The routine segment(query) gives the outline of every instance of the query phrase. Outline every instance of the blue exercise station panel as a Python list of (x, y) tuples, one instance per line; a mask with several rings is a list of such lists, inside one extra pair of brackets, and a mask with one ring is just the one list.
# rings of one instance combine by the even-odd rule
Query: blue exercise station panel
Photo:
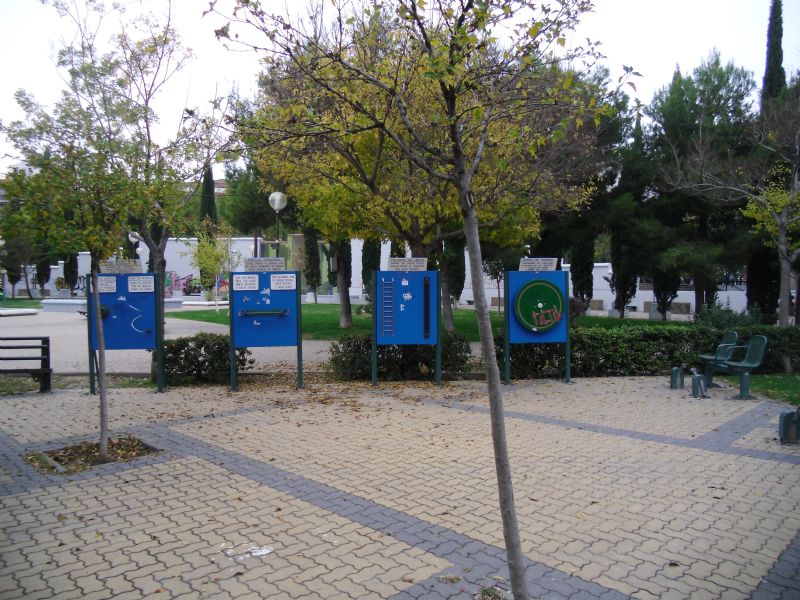
[(254, 347), (295, 346), (299, 345), (300, 334), (298, 317), (300, 276), (297, 271), (282, 271), (278, 272), (253, 272), (231, 273), (230, 309), (231, 329), (234, 346), (238, 348)]
[(564, 343), (568, 341), (568, 272), (561, 271), (532, 272), (528, 271), (508, 271), (508, 292), (507, 305), (510, 343)]
[[(151, 273), (143, 274), (120, 274), (98, 275), (97, 283), (100, 299), (100, 310), (106, 350), (126, 349), (155, 349), (157, 345), (155, 275)], [(87, 312), (90, 330), (91, 350), (98, 350), (99, 346), (94, 316), (94, 305), (91, 293), (87, 299)]]
[(436, 345), (439, 339), (438, 271), (376, 271), (376, 293), (375, 314), (378, 345), (400, 344), (404, 345), (415, 344)]

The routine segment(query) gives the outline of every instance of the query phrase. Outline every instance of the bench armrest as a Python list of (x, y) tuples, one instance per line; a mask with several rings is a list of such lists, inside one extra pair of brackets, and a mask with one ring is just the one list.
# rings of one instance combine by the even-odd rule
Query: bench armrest
[(729, 354), (727, 359), (724, 360), (731, 361), (734, 357), (735, 352), (739, 350), (743, 350), (746, 352), (749, 346), (743, 345), (734, 345), (729, 348), (730, 354)]
[(715, 360), (720, 361), (726, 361), (730, 359), (736, 346), (732, 344), (722, 344), (717, 347), (715, 355)]

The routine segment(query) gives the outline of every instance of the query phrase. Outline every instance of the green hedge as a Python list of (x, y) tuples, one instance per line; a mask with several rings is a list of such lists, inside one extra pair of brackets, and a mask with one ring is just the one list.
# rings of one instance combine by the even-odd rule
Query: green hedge
[[(229, 381), (230, 375), (230, 345), (229, 336), (212, 333), (199, 333), (193, 336), (164, 341), (165, 380), (168, 385), (177, 385), (188, 382), (221, 383)], [(250, 358), (252, 351), (240, 347), (237, 351), (237, 362), (239, 373), (253, 367), (254, 360)], [(155, 364), (151, 370), (155, 375)], [(153, 363), (155, 360), (155, 353), (153, 353)]]
[[(432, 377), (435, 369), (435, 345), (382, 345), (377, 348), (378, 362), (378, 377), (382, 380), (397, 380), (424, 379)], [(332, 344), (330, 350), (330, 366), (336, 376), (344, 380), (371, 380), (371, 359), (372, 339), (370, 334), (357, 334), (344, 337)], [(470, 345), (460, 332), (445, 332), (442, 339), (442, 375), (446, 378), (453, 378), (466, 371), (471, 355)]]
[[(609, 328), (573, 328), (570, 333), (571, 349), (571, 374), (576, 377), (653, 375), (667, 373), (673, 367), (679, 365), (703, 368), (696, 358), (698, 354), (714, 351), (723, 332), (711, 328), (692, 326), (651, 327)], [(563, 374), (564, 349), (562, 344), (511, 344), (511, 377), (516, 378), (556, 377)], [(781, 329), (770, 326), (753, 326), (738, 329), (740, 345), (745, 345), (752, 335), (766, 335), (770, 343), (759, 373), (783, 372), (782, 357), (784, 353), (789, 356), (795, 369), (800, 365), (800, 328)], [(503, 331), (495, 337), (496, 356), (502, 369), (503, 358)]]

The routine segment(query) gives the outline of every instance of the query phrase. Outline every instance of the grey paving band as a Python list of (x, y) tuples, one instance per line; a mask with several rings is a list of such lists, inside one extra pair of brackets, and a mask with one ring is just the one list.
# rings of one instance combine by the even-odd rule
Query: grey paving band
[(5, 495), (22, 491), (41, 480), (42, 476), (24, 460), (25, 450), (15, 439), (0, 429), (0, 495)]
[[(754, 430), (768, 424), (781, 405), (769, 402), (764, 402), (735, 418), (727, 422), (716, 431), (712, 431), (691, 439), (648, 433), (560, 418), (514, 411), (504, 411), (505, 418), (534, 422), (571, 429), (577, 429), (607, 435), (688, 448), (729, 454), (790, 464), (800, 464), (800, 456), (791, 454), (733, 446), (734, 442)], [(489, 414), (489, 407), (479, 406), (450, 401), (446, 402), (433, 401), (425, 403), (474, 413)]]
[[(472, 598), (472, 591), (453, 592), (463, 586), (489, 587), (498, 584), (494, 576), (507, 577), (505, 550), (360, 497), (314, 481), (235, 452), (228, 451), (177, 432), (162, 424), (130, 428), (126, 431), (163, 450), (161, 456), (138, 459), (135, 463), (115, 463), (96, 467), (91, 471), (65, 476), (39, 474), (22, 459), (25, 449), (0, 429), (0, 442), (6, 441), (2, 455), (4, 465), (14, 464), (19, 470), (14, 478), (26, 473), (13, 487), (0, 484), (2, 494), (15, 493), (119, 473), (179, 457), (197, 457), (222, 466), (227, 470), (368, 527), (385, 533), (402, 542), (451, 562), (452, 567), (392, 597), (396, 600), (424, 598)], [(574, 598), (602, 598), (608, 600), (621, 600), (629, 596), (529, 560), (526, 565), (526, 577), (530, 591), (536, 597), (555, 600)], [(74, 444), (90, 437), (75, 436), (39, 445), (45, 448)], [(251, 407), (226, 412), (232, 414), (252, 413)], [(211, 417), (193, 417), (175, 420), (183, 423)], [(457, 576), (460, 580), (456, 585), (447, 577)]]
[[(44, 488), (136, 469), (147, 464), (172, 460), (176, 457), (197, 457), (219, 465), (229, 471), (370, 528), (387, 533), (397, 540), (448, 561), (453, 566), (391, 597), (395, 600), (451, 598), (471, 599), (475, 590), (462, 589), (468, 586), (491, 586), (497, 583), (492, 576), (507, 578), (504, 550), (468, 536), (260, 461), (183, 434), (170, 428), (189, 423), (271, 410), (269, 406), (239, 408), (218, 413), (171, 420), (128, 428), (124, 430), (165, 451), (157, 457), (147, 457), (131, 463), (119, 463), (100, 466), (88, 472), (70, 476), (51, 476), (38, 474), (24, 461), (25, 447), (0, 429), (0, 495), (38, 488)], [(766, 401), (709, 432), (692, 439), (650, 434), (578, 421), (512, 411), (506, 413), (507, 418), (528, 421), (669, 445), (750, 457), (792, 464), (800, 464), (800, 457), (774, 452), (736, 447), (735, 442), (752, 431), (769, 423), (780, 406)], [(624, 594), (531, 561), (525, 566), (529, 590), (534, 597), (558, 599), (602, 598), (612, 600), (627, 598)], [(751, 597), (756, 598), (800, 598), (800, 534), (796, 534)], [(470, 412), (487, 413), (488, 408), (460, 403), (431, 402), (426, 403)], [(95, 439), (94, 434), (44, 442), (37, 447), (58, 447), (85, 439)], [(452, 583), (457, 576), (460, 583)]]
[(768, 574), (750, 596), (752, 600), (797, 600), (800, 596), (800, 532), (798, 532), (787, 549), (782, 553)]
[[(504, 550), (432, 523), (276, 467), (241, 454), (222, 449), (166, 428), (151, 428), (147, 437), (161, 447), (173, 453), (202, 458), (240, 475), (372, 529), (383, 532), (404, 543), (449, 561), (456, 568), (445, 572), (456, 574), (467, 584), (489, 587), (497, 582), (491, 577), (498, 574), (507, 579), (507, 571)], [(556, 600), (581, 597), (614, 600), (628, 598), (623, 594), (529, 560), (525, 569), (530, 592), (537, 597)], [(436, 593), (443, 598), (472, 598), (471, 593), (453, 595), (453, 584), (439, 579), (440, 574), (393, 597), (394, 600), (410, 598), (436, 598)]]

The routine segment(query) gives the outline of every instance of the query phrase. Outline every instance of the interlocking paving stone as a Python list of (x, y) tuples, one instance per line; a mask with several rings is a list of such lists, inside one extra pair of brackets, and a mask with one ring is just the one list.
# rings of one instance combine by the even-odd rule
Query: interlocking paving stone
[[(461, 383), (436, 388), (424, 385), (314, 386), (310, 390), (252, 389), (236, 395), (219, 388), (204, 388), (195, 404), (187, 388), (158, 395), (147, 389), (118, 392), (113, 424), (167, 451), (133, 463), (103, 466), (76, 476), (43, 476), (31, 470), (21, 457), (28, 449), (55, 448), (93, 433), (97, 400), (79, 392), (0, 400), (0, 595), (11, 597), (108, 597), (111, 592), (127, 597), (295, 597), (471, 598), (484, 585), (508, 589), (483, 384)], [(726, 399), (731, 390), (712, 391), (712, 399), (696, 400), (667, 387), (663, 377), (579, 381), (570, 387), (556, 382), (526, 382), (506, 389), (506, 414), (527, 578), (534, 598), (796, 597), (800, 564), (798, 470), (800, 452), (769, 439), (780, 404)], [(35, 424), (48, 415), (44, 428)]]

